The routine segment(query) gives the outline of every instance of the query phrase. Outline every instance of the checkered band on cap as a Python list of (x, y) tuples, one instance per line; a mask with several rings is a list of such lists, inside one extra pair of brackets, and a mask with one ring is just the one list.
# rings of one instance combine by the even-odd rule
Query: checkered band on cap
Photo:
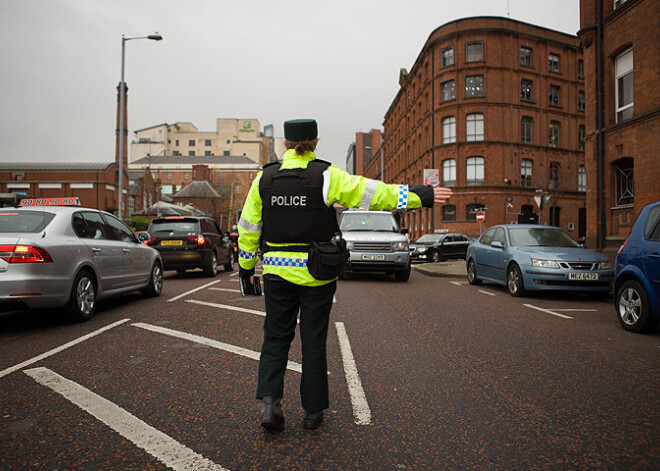
[(307, 258), (300, 259), (298, 258), (282, 257), (268, 256), (264, 256), (263, 261), (263, 266), (274, 266), (293, 267), (297, 267), (306, 268)]
[(408, 185), (399, 185), (398, 190), (397, 210), (398, 209), (405, 209), (407, 208), (408, 198), (409, 188), (408, 190)]
[(239, 249), (239, 257), (248, 260), (252, 260), (256, 258), (257, 258), (257, 252), (247, 252), (243, 250)]

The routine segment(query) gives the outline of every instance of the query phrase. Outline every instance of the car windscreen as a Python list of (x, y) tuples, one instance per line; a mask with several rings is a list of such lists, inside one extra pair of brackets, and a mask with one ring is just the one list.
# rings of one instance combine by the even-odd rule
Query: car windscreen
[(417, 243), (421, 243), (438, 242), (441, 240), (442, 236), (435, 235), (429, 234), (425, 234), (417, 239), (415, 242)]
[(394, 218), (390, 213), (376, 213), (372, 214), (360, 213), (358, 214), (344, 213), (341, 220), (340, 227), (341, 230), (346, 232), (353, 231), (366, 231), (389, 232), (398, 232), (398, 227)]
[(536, 246), (559, 247), (580, 247), (580, 244), (573, 239), (570, 235), (559, 229), (539, 228), (508, 228), (511, 246)]
[(150, 234), (166, 232), (179, 232), (192, 233), (197, 231), (198, 221), (194, 219), (173, 219), (169, 220), (153, 221), (151, 227), (147, 230)]
[(4, 209), (0, 209), (0, 233), (37, 233), (43, 231), (53, 219), (55, 214), (44, 211), (32, 211)]

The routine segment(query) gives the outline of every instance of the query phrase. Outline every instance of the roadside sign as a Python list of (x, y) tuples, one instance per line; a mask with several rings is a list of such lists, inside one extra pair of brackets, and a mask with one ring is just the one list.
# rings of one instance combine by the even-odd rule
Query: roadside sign
[(423, 177), (424, 185), (432, 185), (439, 184), (439, 170), (437, 169), (424, 169), (423, 172)]
[(483, 211), (478, 211), (476, 214), (476, 220), (481, 223), (482, 222), (485, 220), (485, 212)]

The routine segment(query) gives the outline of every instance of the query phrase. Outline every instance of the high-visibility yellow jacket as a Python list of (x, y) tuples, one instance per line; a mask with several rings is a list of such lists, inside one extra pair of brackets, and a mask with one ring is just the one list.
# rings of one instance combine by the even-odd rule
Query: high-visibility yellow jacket
[[(355, 208), (375, 210), (412, 209), (422, 207), (420, 196), (409, 190), (407, 185), (389, 184), (359, 176), (352, 175), (334, 166), (329, 166), (323, 175), (323, 193), (325, 202), (329, 207), (336, 203), (347, 208)], [(262, 202), (259, 190), (261, 171), (253, 181), (244, 205), (238, 225), (239, 265), (243, 270), (252, 270), (256, 265), (262, 230)], [(290, 252), (269, 250), (264, 256), (263, 269), (264, 273), (277, 275), (294, 284), (309, 286), (318, 286), (329, 283), (334, 280), (317, 280), (310, 275), (306, 267), (307, 254), (303, 252)], [(306, 168), (308, 163), (316, 158), (314, 153), (310, 152), (303, 155), (297, 155), (294, 150), (288, 150), (283, 157), (281, 169)], [(267, 242), (269, 247), (273, 247), (292, 244), (276, 244)]]

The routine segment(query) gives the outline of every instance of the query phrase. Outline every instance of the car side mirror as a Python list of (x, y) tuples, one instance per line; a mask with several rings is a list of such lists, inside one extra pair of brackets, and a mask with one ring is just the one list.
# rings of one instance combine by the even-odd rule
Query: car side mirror
[(494, 241), (492, 242), (491, 243), (491, 247), (502, 249), (505, 247), (501, 241)]
[(151, 237), (149, 233), (145, 232), (137, 234), (137, 240), (140, 242), (142, 242), (150, 240)]
[(400, 230), (401, 234), (408, 234), (409, 232), (409, 228), (403, 228)]

